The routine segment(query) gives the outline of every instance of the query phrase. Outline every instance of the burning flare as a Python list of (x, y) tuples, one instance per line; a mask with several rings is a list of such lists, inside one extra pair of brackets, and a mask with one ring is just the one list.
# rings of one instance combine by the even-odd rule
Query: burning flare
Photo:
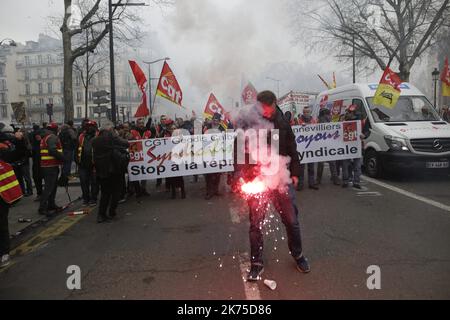
[(263, 181), (262, 181), (257, 178), (251, 182), (247, 182), (247, 183), (241, 178), (240, 180), (242, 184), (241, 189), (244, 194), (251, 195), (255, 195), (263, 193), (267, 190), (267, 188)]

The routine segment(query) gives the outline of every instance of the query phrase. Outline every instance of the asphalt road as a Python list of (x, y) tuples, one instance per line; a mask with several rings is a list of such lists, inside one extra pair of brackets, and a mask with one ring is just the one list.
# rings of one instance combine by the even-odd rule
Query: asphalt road
[[(188, 199), (169, 200), (166, 192), (156, 192), (151, 181), (151, 196), (139, 203), (134, 199), (120, 206), (120, 219), (114, 223), (98, 225), (95, 221), (95, 212), (72, 221), (66, 216), (50, 233), (36, 235), (27, 246), (27, 252), (14, 256), (14, 264), (0, 272), (0, 299), (259, 299), (450, 299), (450, 176), (408, 177), (363, 183), (365, 190), (361, 191), (333, 186), (326, 180), (319, 191), (307, 190), (297, 193), (305, 254), (310, 260), (312, 272), (305, 275), (296, 270), (292, 259), (289, 255), (283, 226), (276, 214), (267, 213), (270, 221), (265, 239), (265, 271), (263, 278), (277, 281), (277, 288), (272, 291), (261, 282), (249, 284), (243, 279), (248, 265), (248, 226), (246, 205), (241, 199), (229, 193), (209, 201), (203, 200), (204, 182), (190, 183), (191, 177), (187, 178)], [(66, 284), (69, 275), (66, 271), (71, 264), (81, 268), (81, 290), (68, 290)], [(379, 266), (381, 273), (381, 290), (367, 289), (367, 268), (373, 265)], [(378, 182), (402, 189), (390, 189)]]

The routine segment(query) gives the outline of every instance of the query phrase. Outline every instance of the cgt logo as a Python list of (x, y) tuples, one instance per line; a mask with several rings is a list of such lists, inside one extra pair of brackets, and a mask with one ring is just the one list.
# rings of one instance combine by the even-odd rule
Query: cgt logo
[(143, 146), (142, 141), (136, 141), (134, 142), (130, 142), (129, 150), (130, 156), (130, 162), (140, 162), (144, 160)]
[(161, 80), (161, 85), (164, 90), (171, 99), (176, 103), (181, 105), (182, 99), (182, 94), (181, 90), (176, 90), (176, 89), (171, 83), (169, 79), (165, 76), (163, 76)]

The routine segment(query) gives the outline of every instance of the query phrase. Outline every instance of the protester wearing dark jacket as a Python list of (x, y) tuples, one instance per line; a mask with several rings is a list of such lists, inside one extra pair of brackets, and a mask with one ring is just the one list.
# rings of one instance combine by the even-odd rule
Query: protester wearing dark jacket
[(95, 174), (93, 159), (92, 144), (93, 140), (96, 136), (97, 132), (97, 124), (93, 121), (89, 121), (86, 125), (86, 131), (80, 134), (78, 138), (78, 143), (76, 160), (79, 167), (79, 173), (81, 188), (82, 190), (83, 206), (94, 206), (97, 204), (98, 188), (97, 180)]
[(64, 162), (61, 175), (61, 180), (63, 183), (67, 183), (68, 177), (71, 173), (72, 161), (76, 158), (74, 157), (77, 144), (77, 134), (73, 126), (73, 121), (69, 121), (64, 125), (63, 125), (59, 134), (59, 138), (62, 144), (64, 157)]
[(41, 140), (44, 135), (44, 130), (37, 125), (33, 125), (33, 130), (30, 135), (30, 141), (32, 149), (32, 176), (36, 190), (37, 196), (35, 201), (40, 201), (40, 197), (42, 193), (43, 188), (43, 184), (42, 182), (43, 178), (40, 166), (40, 144)]
[(113, 154), (115, 149), (120, 150), (118, 149), (126, 150), (128, 147), (128, 141), (119, 137), (113, 129), (112, 124), (107, 124), (102, 127), (98, 136), (94, 139), (92, 143), (94, 163), (96, 173), (100, 186), (101, 196), (97, 220), (98, 223), (108, 222), (115, 217), (121, 190), (121, 178), (123, 173), (122, 169), (118, 166)]
[[(237, 121), (237, 127), (243, 129), (258, 129), (266, 122), (271, 123), (278, 132), (279, 149), (278, 153), (282, 156), (290, 156), (290, 161), (289, 168), (293, 183), (287, 186), (287, 190), (283, 192), (278, 189), (266, 191), (266, 200), (261, 201), (261, 198), (250, 196), (248, 200), (249, 209), (250, 227), (251, 267), (248, 276), (248, 281), (255, 281), (259, 279), (263, 271), (263, 232), (262, 227), (265, 217), (267, 202), (272, 202), (274, 206), (280, 215), (285, 226), (288, 239), (288, 245), (292, 256), (295, 260), (297, 269), (305, 274), (310, 271), (309, 263), (303, 255), (302, 243), (298, 218), (298, 209), (296, 205), (294, 188), (298, 183), (300, 172), (300, 163), (296, 146), (295, 137), (290, 125), (283, 116), (283, 114), (276, 104), (277, 99), (274, 93), (265, 90), (257, 95), (258, 104), (254, 107), (256, 112)], [(258, 171), (257, 167), (245, 164), (240, 167), (246, 170), (250, 170), (250, 176)]]

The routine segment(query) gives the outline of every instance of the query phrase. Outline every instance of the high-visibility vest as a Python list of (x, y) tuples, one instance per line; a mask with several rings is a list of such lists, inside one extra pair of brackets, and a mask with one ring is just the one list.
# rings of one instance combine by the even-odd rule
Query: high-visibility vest
[(6, 203), (11, 204), (19, 199), (23, 196), (21, 188), (13, 169), (12, 166), (7, 163), (0, 160), (0, 196)]
[[(84, 141), (85, 141), (86, 134), (84, 133), (85, 132), (81, 133), (78, 139), (78, 141), (77, 158), (78, 162), (81, 162), (81, 158), (84, 145)], [(99, 134), (99, 131), (96, 131), (95, 137), (96, 135), (96, 138)]]
[[(59, 166), (63, 164), (63, 161), (57, 159), (49, 154), (48, 146), (47, 141), (51, 134), (47, 134), (41, 141), (40, 145), (41, 167), (55, 167)], [(62, 153), (63, 152), (62, 145), (59, 139), (57, 141), (57, 151)]]
[(138, 130), (131, 130), (130, 132), (132, 136), (133, 140), (141, 140), (150, 139), (151, 137), (151, 132), (150, 130), (146, 130), (143, 134), (142, 136)]

